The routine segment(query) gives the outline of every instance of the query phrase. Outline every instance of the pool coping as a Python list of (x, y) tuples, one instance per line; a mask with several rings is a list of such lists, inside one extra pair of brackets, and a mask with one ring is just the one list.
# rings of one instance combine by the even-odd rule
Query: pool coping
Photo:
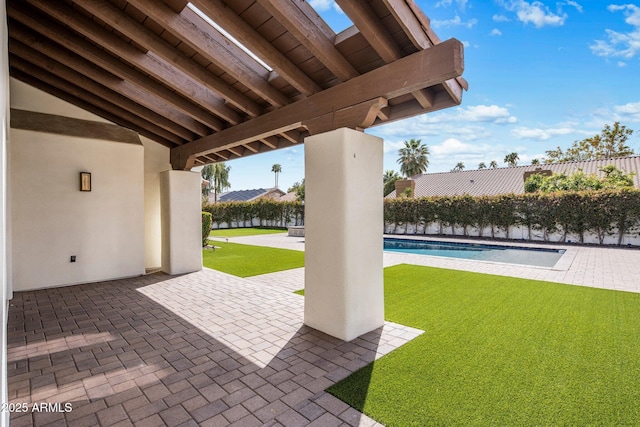
[[(383, 238), (390, 238), (402, 240), (417, 240), (447, 243), (454, 243), (458, 244), (463, 243), (476, 244), (517, 248), (527, 248), (553, 250), (563, 250), (565, 251), (553, 266), (541, 266), (493, 261), (470, 259), (464, 259), (467, 261), (503, 265), (516, 265), (539, 269), (559, 271), (567, 271), (571, 266), (578, 252), (577, 248), (571, 247), (559, 246), (563, 243), (550, 242), (544, 243), (510, 241), (499, 241), (493, 240), (489, 241), (481, 239), (465, 238), (461, 242), (461, 236), (457, 236), (449, 238), (441, 236), (423, 235), (407, 235), (383, 234)], [(453, 259), (456, 260), (460, 258), (442, 256), (438, 255), (439, 258)], [(435, 255), (417, 254), (412, 254), (419, 256), (433, 256)]]

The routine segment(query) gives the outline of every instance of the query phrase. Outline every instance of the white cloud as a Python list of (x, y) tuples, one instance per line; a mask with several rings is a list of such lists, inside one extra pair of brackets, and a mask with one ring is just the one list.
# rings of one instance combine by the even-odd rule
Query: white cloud
[(583, 7), (579, 4), (576, 2), (571, 0), (567, 0), (567, 1), (563, 3), (559, 3), (559, 5), (568, 4), (566, 5), (573, 6), (577, 10), (582, 13), (583, 11)]
[(618, 67), (626, 67), (627, 64), (626, 63), (622, 61), (618, 61), (617, 63)]
[(490, 147), (485, 144), (479, 145), (465, 143), (455, 138), (448, 138), (440, 144), (434, 145), (430, 148), (431, 155), (446, 157), (456, 154), (484, 154)]
[(455, 26), (464, 26), (468, 28), (471, 28), (477, 24), (478, 20), (474, 18), (467, 21), (462, 21), (461, 17), (457, 15), (453, 18), (448, 20), (432, 20), (431, 23), (434, 28), (448, 27)]
[(502, 32), (496, 28), (494, 28), (490, 33), (490, 35), (495, 36), (501, 36), (502, 34)]
[(539, 1), (530, 2), (522, 0), (511, 0), (507, 2), (505, 0), (501, 0), (501, 3), (507, 11), (515, 12), (518, 20), (526, 24), (530, 23), (539, 28), (549, 25), (554, 26), (562, 26), (567, 18), (567, 15), (560, 10), (556, 13), (554, 13), (545, 5)]
[(465, 109), (460, 109), (457, 111), (458, 119), (465, 121), (491, 123), (499, 124), (516, 123), (518, 119), (510, 113), (506, 108), (495, 105), (478, 105), (476, 106), (470, 106)]
[[(453, 2), (453, 0), (442, 0), (436, 3), (436, 7), (446, 7), (450, 6)], [(456, 0), (456, 3), (460, 9), (464, 11), (468, 2), (468, 0)]]
[(576, 132), (576, 130), (572, 128), (565, 127), (557, 128), (546, 128), (548, 129), (535, 128), (519, 127), (512, 130), (512, 134), (519, 139), (529, 139), (539, 141), (545, 141), (551, 139), (552, 137), (571, 134)]
[(636, 102), (632, 103), (628, 103), (624, 105), (614, 107), (614, 111), (616, 114), (619, 121), (636, 122), (640, 122), (640, 102)]
[(619, 32), (609, 29), (604, 30), (608, 40), (595, 40), (593, 44), (589, 46), (593, 54), (604, 57), (620, 57), (630, 59), (640, 52), (640, 7), (633, 4), (615, 5), (611, 4), (606, 8), (611, 12), (623, 11), (625, 18), (625, 22), (633, 27), (631, 31), (624, 33)]
[(510, 20), (510, 19), (503, 15), (499, 15), (495, 14), (492, 18), (494, 22), (509, 22)]

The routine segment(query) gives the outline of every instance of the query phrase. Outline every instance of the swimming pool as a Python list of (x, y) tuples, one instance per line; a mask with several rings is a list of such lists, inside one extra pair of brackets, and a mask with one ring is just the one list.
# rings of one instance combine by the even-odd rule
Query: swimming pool
[(509, 263), (545, 267), (553, 267), (564, 253), (564, 249), (533, 248), (470, 243), (444, 242), (390, 238), (384, 238), (384, 250), (387, 251), (465, 259)]

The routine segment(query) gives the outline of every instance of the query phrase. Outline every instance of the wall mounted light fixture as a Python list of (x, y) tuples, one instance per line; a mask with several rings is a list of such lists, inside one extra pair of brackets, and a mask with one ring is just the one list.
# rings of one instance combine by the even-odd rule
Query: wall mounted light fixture
[(80, 172), (80, 191), (91, 191), (91, 173), (87, 172)]

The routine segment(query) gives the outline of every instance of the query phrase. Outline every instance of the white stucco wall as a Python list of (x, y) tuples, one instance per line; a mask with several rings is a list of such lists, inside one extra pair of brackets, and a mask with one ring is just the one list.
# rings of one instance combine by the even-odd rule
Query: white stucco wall
[(37, 89), (13, 78), (10, 79), (11, 97), (11, 108), (56, 115), (67, 117), (106, 123), (112, 123), (100, 117)]
[[(159, 173), (170, 169), (170, 156), (168, 148), (140, 135), (140, 140), (144, 146), (144, 254), (145, 268), (150, 269), (159, 268), (161, 264), (161, 247), (160, 202), (160, 190)], [(10, 79), (11, 93), (11, 108), (56, 115), (67, 117), (106, 123), (110, 122), (93, 114), (30, 86), (15, 79)]]
[[(6, 184), (7, 144), (9, 124), (9, 86), (8, 55), (5, 0), (0, 0), (0, 316), (0, 403), (8, 403), (7, 366), (7, 339), (6, 335), (7, 327), (7, 301), (10, 290), (7, 278), (7, 263), (8, 255), (6, 244), (7, 233), (6, 220), (7, 216), (6, 197)], [(9, 425), (9, 411), (1, 411), (0, 416), (0, 425)]]
[(202, 232), (201, 209), (201, 176), (199, 172), (195, 172), (176, 170), (171, 170), (160, 173), (161, 203), (162, 244), (162, 270), (169, 274), (182, 274), (202, 270)]
[(169, 148), (161, 145), (141, 136), (140, 138), (144, 146), (144, 199), (145, 221), (145, 267), (149, 269), (160, 268), (162, 261), (161, 221), (160, 200), (160, 173), (171, 169)]
[[(64, 136), (45, 133), (11, 129), (11, 160), (13, 255), (13, 282), (15, 291), (89, 282), (144, 274), (144, 147), (139, 145)], [(82, 170), (92, 173), (92, 192), (79, 192), (79, 174)], [(75, 264), (69, 261), (72, 255), (77, 256)]]
[(305, 324), (335, 337), (348, 341), (382, 326), (384, 321), (382, 226), (383, 222), (382, 185), (371, 185), (379, 182), (383, 171), (383, 143), (382, 139), (353, 130), (344, 128), (305, 138), (305, 171), (306, 175), (305, 212), (305, 305), (304, 320)]

